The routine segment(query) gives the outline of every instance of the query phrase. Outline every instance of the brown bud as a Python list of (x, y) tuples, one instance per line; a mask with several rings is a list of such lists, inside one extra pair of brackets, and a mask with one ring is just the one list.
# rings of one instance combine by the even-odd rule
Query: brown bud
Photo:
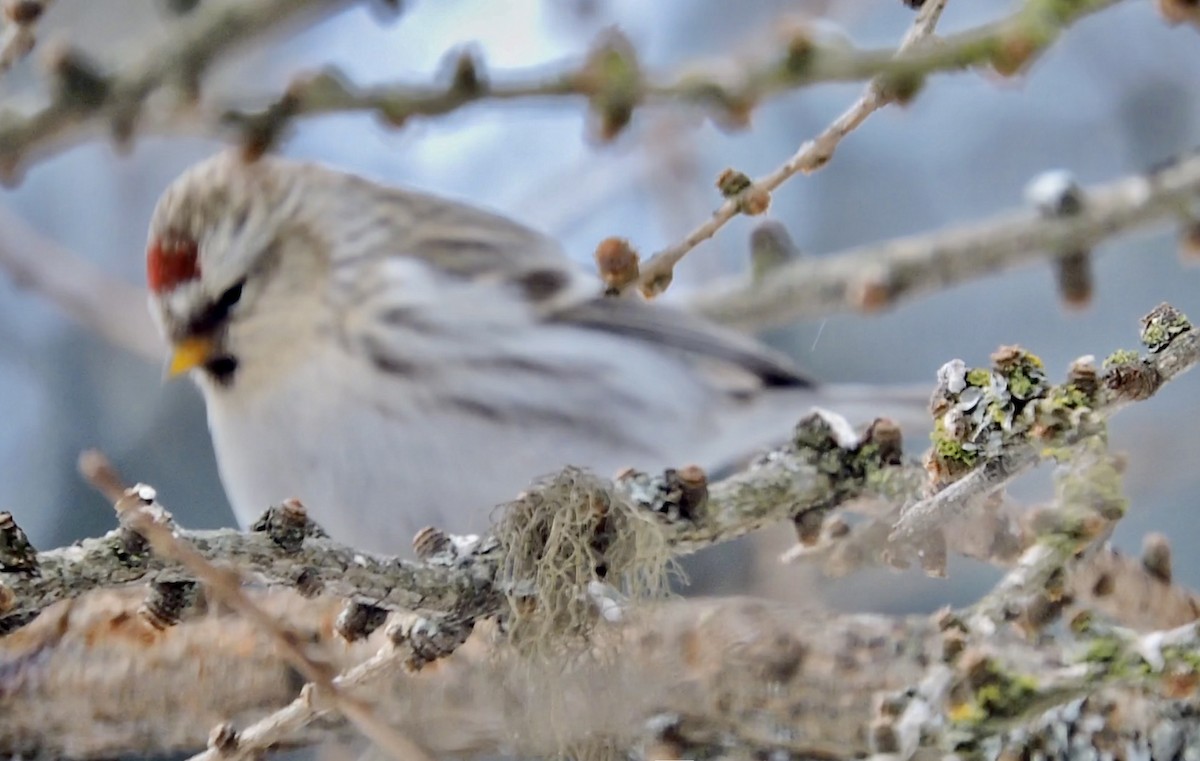
[(1059, 294), (1066, 306), (1073, 309), (1083, 308), (1091, 302), (1094, 286), (1094, 280), (1090, 252), (1083, 250), (1068, 253), (1058, 257), (1055, 261), (1056, 280)]
[(1194, 221), (1186, 225), (1181, 235), (1179, 247), (1179, 252), (1181, 260), (1188, 264), (1193, 264), (1200, 263), (1200, 221)]
[(1176, 25), (1183, 23), (1189, 23), (1200, 27), (1200, 3), (1195, 0), (1158, 0), (1158, 9), (1160, 13), (1169, 24)]
[(639, 256), (626, 239), (611, 237), (602, 240), (595, 250), (594, 257), (600, 276), (609, 289), (618, 290), (639, 278)]
[(873, 444), (876, 448), (878, 460), (881, 464), (898, 465), (902, 462), (903, 450), (903, 441), (901, 428), (895, 421), (888, 418), (876, 418), (870, 425), (863, 439), (863, 444)]
[(766, 189), (753, 185), (741, 193), (738, 198), (738, 207), (740, 212), (748, 216), (757, 216), (766, 212), (771, 202), (771, 194)]
[(366, 638), (380, 626), (384, 623), (388, 615), (387, 610), (368, 604), (352, 601), (345, 604), (335, 621), (334, 627), (336, 632), (347, 642), (355, 642)]
[(292, 585), (302, 597), (309, 599), (315, 598), (324, 591), (324, 586), (319, 574), (314, 568), (304, 568), (297, 575)]
[(483, 73), (483, 66), (475, 51), (469, 50), (460, 50), (451, 54), (451, 62), (447, 67), (450, 71), (450, 91), (458, 95), (467, 96), (473, 96), (482, 92), (486, 86)]
[(251, 526), (251, 531), (265, 531), (272, 541), (287, 552), (299, 552), (306, 536), (321, 532), (308, 520), (307, 511), (299, 500), (292, 498), (270, 508)]
[(890, 719), (882, 718), (872, 720), (869, 730), (870, 747), (873, 753), (888, 756), (899, 753), (901, 746), (899, 735), (896, 729), (896, 722)]
[(28, 539), (25, 533), (15, 522), (11, 513), (6, 511), (0, 513), (0, 570), (7, 571), (16, 571), (33, 574), (38, 574), (38, 565), (37, 552)]
[(798, 539), (801, 545), (808, 547), (816, 545), (820, 538), (824, 520), (824, 511), (817, 509), (810, 509), (795, 515), (793, 519)]
[(1085, 356), (1077, 359), (1073, 362), (1068, 370), (1066, 382), (1092, 399), (1099, 387), (1099, 375), (1093, 356)]
[(1163, 583), (1170, 584), (1172, 580), (1172, 563), (1170, 546), (1166, 536), (1159, 533), (1150, 533), (1143, 540), (1142, 565), (1149, 574)]
[(877, 276), (872, 275), (861, 278), (853, 283), (848, 295), (850, 303), (861, 312), (868, 313), (876, 312), (890, 305), (892, 298), (891, 290), (886, 282)]
[(152, 583), (149, 587), (146, 597), (137, 610), (140, 617), (156, 630), (162, 631), (177, 625), (196, 598), (197, 586), (194, 581), (162, 581)]
[(776, 268), (801, 257), (801, 252), (792, 239), (785, 226), (777, 221), (767, 220), (757, 225), (750, 235), (750, 253), (753, 278), (758, 282)]
[(681, 517), (688, 519), (694, 518), (705, 506), (708, 496), (708, 484), (707, 475), (703, 469), (697, 465), (689, 465), (681, 468), (676, 471), (680, 493), (680, 507)]
[(453, 542), (445, 532), (435, 527), (427, 526), (418, 531), (413, 540), (413, 549), (419, 560), (427, 560), (436, 555), (453, 550)]
[(1132, 362), (1111, 365), (1107, 368), (1103, 377), (1105, 387), (1117, 398), (1140, 401), (1152, 396), (1162, 384), (1162, 378), (1156, 367), (1148, 362), (1138, 359)]
[(1091, 591), (1092, 595), (1098, 598), (1106, 597), (1112, 594), (1115, 589), (1115, 583), (1112, 575), (1106, 572), (1099, 575), (1093, 584)]
[(1053, 599), (1045, 594), (1037, 594), (1027, 603), (1019, 619), (1020, 626), (1031, 634), (1039, 632), (1058, 619), (1061, 614), (1066, 603), (1065, 599)]
[(73, 107), (88, 110), (99, 108), (106, 100), (110, 92), (110, 82), (96, 63), (80, 51), (60, 45), (48, 49), (45, 59), (48, 69), (54, 77), (58, 98), (68, 103)]
[(405, 665), (412, 670), (418, 670), (432, 662), (452, 654), (469, 636), (473, 629), (473, 622), (464, 622), (439, 619), (417, 618), (404, 625), (389, 627), (388, 636), (396, 646), (406, 646), (411, 651)]
[(953, 663), (965, 651), (968, 639), (965, 633), (959, 629), (951, 629), (943, 633), (941, 658), (944, 663)]
[(0, 615), (6, 614), (12, 607), (16, 599), (16, 594), (7, 586), (0, 582)]
[(641, 99), (643, 86), (640, 65), (633, 45), (619, 30), (609, 29), (601, 38), (589, 54), (576, 83), (579, 90), (588, 95), (594, 131), (601, 141), (610, 142), (631, 122), (634, 109)]
[(753, 183), (749, 176), (742, 172), (729, 168), (725, 168), (718, 176), (715, 183), (722, 196), (729, 198), (736, 196), (751, 187)]
[(4, 7), (4, 13), (7, 19), (13, 23), (22, 25), (29, 24), (37, 20), (45, 10), (43, 0), (9, 0)]
[(209, 734), (207, 746), (221, 756), (231, 755), (237, 750), (240, 743), (240, 736), (232, 724), (227, 722), (223, 722), (216, 725)]
[(1040, 49), (1036, 41), (1029, 33), (1017, 30), (1003, 35), (997, 42), (991, 60), (993, 70), (1005, 77), (1011, 77), (1023, 72), (1031, 62)]

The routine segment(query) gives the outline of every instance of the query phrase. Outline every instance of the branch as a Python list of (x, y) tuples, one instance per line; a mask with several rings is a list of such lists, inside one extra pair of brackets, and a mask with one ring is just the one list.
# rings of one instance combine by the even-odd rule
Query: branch
[[(0, 113), (0, 176), (11, 182), (17, 177), (23, 161), (80, 138), (86, 130), (105, 126), (120, 142), (131, 138), (152, 95), (165, 89), (181, 91), (184, 100), (194, 99), (202, 77), (209, 66), (235, 46), (302, 17), (331, 12), (349, 4), (349, 0), (214, 0), (204, 3), (174, 25), (173, 31), (163, 42), (146, 52), (141, 61), (114, 75), (102, 74), (93, 64), (74, 53), (63, 53), (52, 64), (58, 85), (50, 103), (31, 114), (23, 115), (10, 110)], [(153, 120), (160, 125), (174, 121), (188, 109), (175, 106), (168, 117)]]
[[(370, 111), (397, 125), (412, 117), (441, 115), (478, 101), (574, 97), (586, 97), (598, 119), (602, 137), (612, 137), (629, 121), (635, 108), (644, 104), (674, 103), (700, 106), (732, 124), (742, 124), (760, 100), (820, 82), (857, 81), (883, 76), (886, 103), (903, 92), (912, 95), (926, 73), (990, 65), (1011, 73), (1025, 66), (1054, 41), (1061, 30), (1079, 18), (1116, 4), (1119, 0), (1087, 0), (1067, 4), (1059, 0), (1029, 0), (1011, 17), (944, 38), (937, 45), (919, 46), (913, 44), (930, 31), (944, 1), (926, 3), (902, 50), (859, 50), (820, 39), (801, 29), (778, 55), (765, 63), (740, 70), (731, 82), (727, 64), (719, 74), (688, 73), (663, 82), (642, 72), (626, 42), (610, 34), (581, 66), (561, 65), (559, 73), (512, 73), (504, 84), (492, 84), (471, 56), (458, 56), (446, 88), (397, 84), (365, 89), (354, 87), (334, 73), (295, 82), (283, 96), (259, 107), (238, 108), (230, 104), (199, 114), (178, 104), (151, 112), (144, 107), (150, 95), (168, 86), (179, 86), (194, 99), (205, 67), (235, 43), (250, 39), (307, 10), (331, 10), (347, 4), (347, 0), (268, 0), (257, 3), (205, 3), (180, 22), (174, 35), (147, 55), (144, 63), (108, 76), (71, 55), (57, 66), (61, 87), (50, 105), (31, 115), (0, 118), (0, 166), (12, 177), (30, 153), (62, 145), (85, 127), (105, 123), (121, 141), (135, 134), (188, 132), (220, 135), (231, 122), (239, 126), (252, 152), (264, 149), (294, 118), (335, 112)], [(821, 138), (821, 144), (780, 171), (790, 176), (841, 139), (837, 132), (850, 129), (866, 115), (850, 112)]]
[[(1162, 304), (1143, 319), (1142, 341), (1153, 353), (1147, 358), (1117, 355), (1120, 361), (1111, 363), (1102, 379), (1105, 389), (1093, 403), (1060, 407), (1054, 414), (1067, 413), (1076, 419), (1076, 424), (1064, 432), (1046, 431), (1039, 436), (1039, 428), (1048, 424), (1035, 420), (1027, 431), (1017, 430), (1018, 423), (1010, 422), (1012, 438), (1005, 442), (1001, 451), (984, 459), (966, 474), (927, 499), (906, 507), (890, 539), (895, 542), (912, 541), (936, 529), (967, 504), (993, 493), (1050, 455), (1062, 455), (1065, 448), (1084, 442), (1101, 431), (1102, 421), (1132, 401), (1149, 398), (1166, 382), (1191, 369), (1200, 361), (1200, 332), (1193, 330), (1187, 318), (1168, 305)], [(991, 415), (987, 402), (981, 401), (971, 409)], [(1069, 394), (1073, 383), (1069, 382), (1064, 390)], [(1091, 369), (1092, 382), (1096, 382), (1095, 369)], [(947, 434), (935, 432), (935, 436), (945, 438)], [(956, 412), (952, 406), (946, 415)], [(939, 445), (935, 440), (935, 457)], [(1082, 391), (1082, 383), (1075, 387)], [(1047, 405), (1037, 405), (1048, 410)]]
[(157, 504), (155, 491), (143, 484), (127, 490), (115, 507), (122, 526), (144, 539), (155, 554), (176, 562), (205, 584), (211, 595), (269, 635), (279, 653), (312, 684), (318, 696), (327, 700), (380, 748), (397, 761), (430, 761), (421, 749), (378, 717), (367, 703), (350, 695), (335, 681), (336, 671), (325, 653), (312, 654), (313, 645), (306, 646), (294, 631), (283, 626), (251, 598), (242, 588), (243, 580), (237, 571), (228, 567), (218, 568), (175, 532), (170, 515)]
[[(539, 484), (507, 509), (508, 514), (541, 497), (554, 500), (560, 519), (588, 504), (562, 504), (564, 492), (583, 482), (601, 498), (630, 505), (649, 520), (675, 555), (745, 535), (762, 526), (808, 512), (823, 512), (867, 489), (884, 469), (915, 485), (922, 479), (919, 467), (899, 465), (899, 440), (894, 428), (877, 427), (858, 440), (838, 442), (826, 417), (814, 414), (797, 426), (795, 443), (764, 457), (750, 469), (715, 484), (705, 484), (702, 472), (692, 484), (672, 470), (656, 476), (630, 471), (611, 484), (570, 469)], [(519, 580), (498, 578), (504, 547), (492, 536), (452, 546), (443, 534), (423, 563), (375, 556), (336, 543), (310, 523), (298, 532), (280, 534), (273, 516), (290, 509), (288, 505), (270, 510), (249, 534), (230, 530), (177, 532), (207, 562), (230, 563), (259, 583), (303, 588), (309, 594), (325, 593), (391, 610), (407, 610), (429, 615), (446, 614), (467, 622), (502, 613), (506, 588)], [(98, 589), (141, 583), (170, 583), (194, 578), (177, 564), (147, 552), (120, 530), (64, 548), (42, 552), (20, 566), (0, 563), (0, 588), (9, 590), (9, 603), (0, 610), (0, 633), (20, 625), (46, 606)]]
[[(655, 253), (643, 266), (638, 277), (627, 284), (626, 288), (637, 287), (644, 295), (651, 296), (664, 291), (671, 281), (675, 265), (701, 242), (710, 238), (731, 219), (741, 213), (756, 213), (766, 209), (763, 203), (757, 211), (748, 207), (747, 202), (754, 196), (769, 200), (769, 194), (799, 172), (810, 173), (822, 167), (829, 161), (840, 141), (877, 110), (899, 99), (901, 94), (893, 88), (889, 88), (881, 77), (870, 83), (861, 97), (816, 138), (801, 145), (798, 151), (776, 170), (736, 190), (736, 194), (715, 211), (711, 218), (692, 231), (681, 242)], [(930, 0), (922, 6), (896, 54), (898, 59), (919, 46), (932, 35), (947, 0)]]
[(691, 305), (697, 312), (715, 320), (749, 330), (785, 324), (806, 317), (820, 317), (847, 311), (872, 311), (963, 282), (1025, 264), (1053, 259), (1068, 251), (1087, 250), (1115, 235), (1185, 217), (1191, 200), (1200, 190), (1200, 152), (1177, 158), (1153, 170), (1087, 189), (1082, 208), (1070, 216), (1048, 216), (1033, 210), (1008, 213), (970, 225), (869, 245), (819, 258), (812, 257), (778, 267), (756, 282), (740, 278), (717, 284), (692, 298)]
[(0, 33), (0, 73), (4, 73), (31, 52), (36, 42), (35, 28), (38, 21), (53, 0), (3, 0), (4, 27)]
[(53, 303), (82, 327), (95, 332), (114, 345), (152, 363), (161, 363), (165, 356), (164, 346), (144, 305), (146, 295), (144, 290), (113, 277), (92, 263), (39, 235), (13, 214), (0, 208), (0, 267), (17, 287), (29, 289)]

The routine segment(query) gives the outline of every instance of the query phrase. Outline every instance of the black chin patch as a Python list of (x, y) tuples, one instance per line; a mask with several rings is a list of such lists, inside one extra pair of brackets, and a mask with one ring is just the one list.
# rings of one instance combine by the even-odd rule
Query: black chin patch
[(217, 384), (227, 387), (232, 384), (238, 365), (238, 359), (231, 355), (218, 355), (207, 361), (204, 365), (204, 369)]

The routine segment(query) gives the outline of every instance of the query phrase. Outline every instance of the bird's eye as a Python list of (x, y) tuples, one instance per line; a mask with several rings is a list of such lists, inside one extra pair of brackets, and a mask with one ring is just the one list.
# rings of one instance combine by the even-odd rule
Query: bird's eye
[(227, 314), (240, 300), (245, 282), (243, 278), (227, 289), (220, 295), (215, 304), (215, 310), (223, 316)]
[(241, 299), (245, 281), (244, 277), (228, 288), (190, 321), (187, 333), (193, 335), (207, 335), (222, 327), (230, 317), (230, 313)]

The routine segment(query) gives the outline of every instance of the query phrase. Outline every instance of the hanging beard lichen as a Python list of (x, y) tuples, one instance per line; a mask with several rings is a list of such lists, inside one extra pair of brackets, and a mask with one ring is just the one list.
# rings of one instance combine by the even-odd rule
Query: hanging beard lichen
[(542, 481), (505, 507), (495, 532), (506, 552), (500, 568), (510, 606), (509, 630), (511, 642), (522, 652), (549, 654), (586, 646), (598, 613), (588, 585), (596, 581), (611, 586), (634, 601), (666, 594), (671, 573), (678, 573), (662, 533), (653, 516), (639, 510), (614, 492), (611, 484), (583, 470), (569, 468)]

